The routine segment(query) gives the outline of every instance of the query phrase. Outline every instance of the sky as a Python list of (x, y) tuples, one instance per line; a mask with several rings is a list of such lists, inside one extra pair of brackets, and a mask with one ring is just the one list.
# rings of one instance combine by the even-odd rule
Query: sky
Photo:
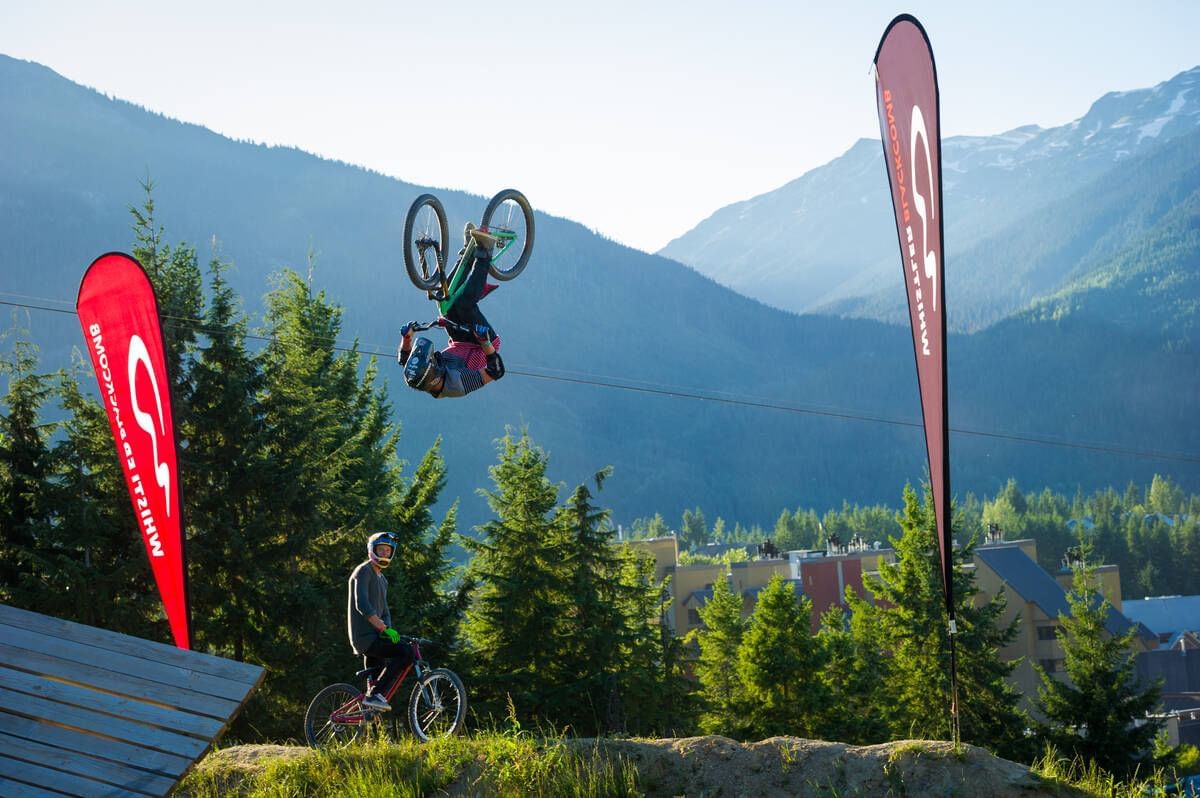
[(879, 138), (871, 63), (880, 35), (897, 12), (917, 15), (930, 37), (939, 74), (943, 136), (992, 134), (1030, 123), (1050, 127), (1077, 119), (1105, 92), (1150, 87), (1200, 63), (1200, 2), (1007, 2), (818, 3), (795, 0), (640, 0), (587, 4), (550, 0), (512, 0), (504, 4), (445, 0), (335, 3), (290, 0), (180, 2), (0, 0), (0, 53), (41, 63), (73, 81), (233, 138), (286, 146), (359, 165), (420, 185), (469, 191), (485, 197), (509, 186), (523, 190), (537, 209), (573, 219), (621, 243), (652, 252), (700, 223), (718, 208), (777, 188), (843, 153), (859, 138)]

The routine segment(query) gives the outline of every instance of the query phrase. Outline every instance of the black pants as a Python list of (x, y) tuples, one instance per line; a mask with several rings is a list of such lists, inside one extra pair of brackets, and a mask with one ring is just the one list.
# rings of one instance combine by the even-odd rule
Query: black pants
[(384, 669), (377, 680), (375, 688), (371, 693), (386, 697), (394, 682), (403, 672), (406, 667), (414, 661), (410, 642), (391, 643), (387, 638), (380, 637), (368, 648), (364, 657), (364, 666), (368, 668), (384, 665)]
[(491, 254), (482, 248), (477, 247), (464, 290), (446, 314), (446, 318), (468, 328), (469, 332), (462, 332), (452, 329), (446, 330), (452, 340), (470, 343), (477, 343), (473, 333), (476, 326), (484, 325), (491, 329), (494, 338), (495, 332), (478, 308), (478, 303), (482, 296), (486, 282), (491, 258)]

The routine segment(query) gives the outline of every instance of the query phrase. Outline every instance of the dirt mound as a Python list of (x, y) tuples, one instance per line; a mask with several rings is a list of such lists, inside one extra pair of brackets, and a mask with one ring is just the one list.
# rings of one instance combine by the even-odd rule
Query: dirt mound
[(649, 796), (715, 796), (767, 798), (778, 796), (842, 796), (959, 796), (975, 798), (1003, 798), (1083, 795), (1056, 785), (1046, 784), (1025, 766), (996, 757), (981, 748), (963, 745), (956, 753), (951, 743), (924, 741), (904, 741), (864, 747), (787, 737), (773, 738), (745, 745), (717, 735), (682, 739), (646, 740), (576, 740), (567, 744), (589, 749), (597, 745), (611, 756), (618, 755), (637, 766), (641, 786)]
[[(701, 796), (708, 798), (778, 798), (796, 796), (807, 798), (846, 798), (854, 796), (993, 798), (1068, 798), (1085, 794), (1059, 784), (1044, 782), (1025, 766), (995, 757), (981, 748), (963, 745), (957, 752), (949, 742), (906, 741), (870, 746), (854, 746), (782, 736), (746, 745), (718, 735), (678, 739), (644, 740), (580, 739), (546, 742), (546, 746), (566, 745), (587, 760), (597, 751), (608, 760), (619, 759), (637, 768), (639, 786), (648, 797)], [(231, 747), (210, 754), (207, 765), (223, 771), (225, 786), (235, 793), (234, 786), (272, 761), (305, 757), (312, 752), (304, 747), (269, 745)], [(465, 773), (437, 794), (452, 796), (480, 796), (478, 773)]]

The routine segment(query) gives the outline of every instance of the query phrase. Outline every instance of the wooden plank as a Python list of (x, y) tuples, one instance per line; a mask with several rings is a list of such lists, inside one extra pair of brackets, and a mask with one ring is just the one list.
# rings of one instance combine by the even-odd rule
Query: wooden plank
[(65, 706), (55, 701), (5, 689), (0, 686), (0, 706), (12, 712), (34, 717), (43, 717), (56, 723), (85, 731), (134, 742), (140, 745), (194, 759), (199, 757), (209, 746), (208, 740), (188, 736), (96, 712), (80, 707)]
[(152, 692), (164, 702), (193, 713), (210, 716), (223, 721), (236, 711), (240, 704), (236, 701), (182, 688), (178, 686), (145, 679), (130, 673), (114, 671), (74, 659), (67, 659), (36, 651), (0, 643), (0, 666), (10, 666), (44, 675), (68, 680), (124, 695), (136, 697), (146, 695)]
[(186, 666), (158, 662), (133, 655), (116, 652), (57, 636), (47, 636), (43, 633), (0, 623), (0, 640), (13, 647), (40, 652), (63, 659), (74, 659), (87, 662), (107, 670), (131, 674), (153, 681), (240, 702), (245, 699), (250, 688), (239, 682), (192, 670)]
[(84, 752), (97, 757), (123, 762), (176, 779), (192, 762), (191, 758), (143, 747), (124, 741), (102, 737), (92, 733), (55, 725), (43, 720), (0, 712), (0, 733), (42, 742), (62, 748)]
[(87, 708), (129, 720), (203, 737), (210, 740), (222, 730), (223, 722), (209, 717), (190, 714), (173, 708), (158, 706), (135, 699), (101, 692), (70, 684), (49, 681), (37, 675), (0, 666), (0, 687), (53, 700), (63, 709), (71, 706)]
[(168, 645), (58, 619), (0, 603), (0, 623), (57, 637), (66, 637), (76, 642), (188, 669), (251, 686), (257, 684), (262, 671), (260, 667), (194, 651), (187, 651)]
[(63, 798), (65, 793), (46, 789), (39, 786), (17, 781), (0, 776), (0, 796), (7, 798)]
[(71, 751), (18, 737), (0, 734), (0, 748), (6, 755), (87, 779), (118, 785), (129, 791), (149, 795), (164, 795), (175, 785), (175, 779), (156, 774), (130, 766), (92, 757), (89, 752)]
[(0, 776), (39, 784), (45, 788), (57, 790), (67, 795), (82, 798), (116, 798), (130, 795), (128, 790), (37, 765), (26, 761), (10, 758), (0, 751)]

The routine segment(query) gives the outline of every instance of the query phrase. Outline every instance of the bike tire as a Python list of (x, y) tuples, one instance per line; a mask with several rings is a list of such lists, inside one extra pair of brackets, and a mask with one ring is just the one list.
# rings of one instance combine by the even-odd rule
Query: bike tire
[(422, 742), (428, 742), (433, 739), (455, 735), (461, 732), (465, 723), (467, 708), (467, 695), (462, 682), (456, 674), (444, 667), (428, 671), (418, 682), (411, 694), (407, 713), (410, 730)]
[(418, 196), (410, 207), (406, 216), (403, 237), (403, 251), (405, 267), (411, 281), (420, 290), (429, 291), (439, 286), (444, 272), (449, 244), (448, 221), (442, 204), (432, 193)]
[(353, 723), (335, 723), (330, 719), (334, 711), (357, 698), (361, 698), (363, 692), (348, 683), (337, 683), (326, 686), (314, 696), (305, 713), (304, 728), (306, 741), (313, 748), (333, 747), (338, 748), (348, 745), (357, 739), (364, 733), (367, 719), (359, 706), (360, 721)]
[(496, 279), (502, 281), (512, 280), (524, 270), (532, 253), (535, 237), (534, 213), (526, 197), (517, 189), (505, 189), (494, 196), (487, 205), (482, 220), (482, 226), (494, 233), (501, 232), (515, 233), (517, 237), (509, 246), (496, 249), (488, 272)]

